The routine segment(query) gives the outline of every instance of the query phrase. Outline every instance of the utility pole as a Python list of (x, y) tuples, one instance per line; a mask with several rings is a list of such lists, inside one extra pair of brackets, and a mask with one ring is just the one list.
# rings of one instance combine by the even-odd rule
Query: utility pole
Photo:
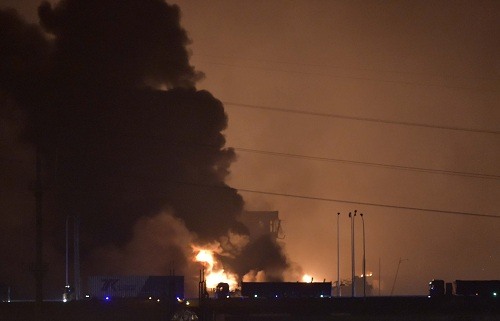
[(401, 262), (406, 261), (409, 259), (404, 259), (400, 258), (398, 264), (396, 272), (395, 277), (391, 291), (391, 294), (390, 294), (392, 297), (394, 290), (398, 274)]

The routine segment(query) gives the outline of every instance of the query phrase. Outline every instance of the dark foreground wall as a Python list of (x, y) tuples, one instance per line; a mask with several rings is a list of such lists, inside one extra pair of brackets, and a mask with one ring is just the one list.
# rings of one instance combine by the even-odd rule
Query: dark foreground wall
[(87, 321), (136, 321), (140, 320), (151, 321), (164, 321), (169, 320), (175, 309), (169, 303), (153, 300), (143, 300), (139, 301), (125, 300), (115, 301), (111, 302), (99, 301), (83, 301), (63, 303), (61, 302), (44, 302), (42, 315), (36, 314), (34, 302), (22, 302), (0, 303), (0, 321)]
[[(455, 297), (436, 300), (425, 297), (371, 297), (365, 299), (361, 298), (323, 299), (242, 299), (208, 300), (199, 307), (192, 308), (203, 321), (318, 321), (391, 320), (470, 320), (487, 321), (500, 320), (500, 300), (477, 300), (473, 298)], [(177, 304), (166, 302), (157, 302), (153, 300), (132, 301), (128, 300), (111, 302), (91, 301), (70, 302), (65, 304), (58, 302), (49, 302), (44, 304), (44, 313), (42, 317), (36, 317), (34, 313), (34, 303), (0, 303), (0, 321), (8, 320), (17, 321), (47, 320), (56, 321), (119, 321), (165, 321), (170, 320), (174, 312), (186, 308)]]

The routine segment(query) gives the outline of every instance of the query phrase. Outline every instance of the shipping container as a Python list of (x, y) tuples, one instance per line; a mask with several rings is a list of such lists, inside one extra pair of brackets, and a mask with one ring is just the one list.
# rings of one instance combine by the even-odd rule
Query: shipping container
[(456, 295), (465, 296), (495, 297), (500, 296), (500, 280), (455, 280), (455, 289)]
[(452, 295), (468, 297), (493, 297), (495, 298), (500, 296), (500, 280), (456, 280), (454, 283), (454, 293), (452, 283), (446, 283), (442, 280), (432, 280), (429, 284), (429, 297), (441, 297), (445, 295), (452, 296)]
[(150, 298), (154, 299), (169, 298), (184, 298), (184, 276), (90, 276), (88, 284), (89, 296), (92, 298), (108, 300), (112, 298)]

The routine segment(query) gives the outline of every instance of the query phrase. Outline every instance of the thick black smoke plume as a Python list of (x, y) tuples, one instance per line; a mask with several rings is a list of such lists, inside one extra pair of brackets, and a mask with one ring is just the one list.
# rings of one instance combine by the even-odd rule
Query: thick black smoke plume
[[(244, 203), (238, 192), (223, 183), (235, 155), (233, 150), (225, 147), (225, 139), (222, 132), (227, 126), (227, 118), (222, 104), (208, 92), (195, 90), (195, 83), (203, 76), (189, 64), (188, 37), (180, 25), (180, 12), (177, 6), (167, 4), (162, 0), (63, 0), (53, 7), (45, 1), (39, 8), (40, 22), (48, 37), (35, 26), (24, 23), (14, 11), (0, 11), (1, 70), (0, 75), (2, 116), (12, 108), (20, 110), (26, 117), (24, 139), (39, 149), (43, 157), (46, 192), (44, 214), (47, 228), (57, 251), (61, 254), (64, 248), (64, 224), (66, 216), (79, 216), (81, 220), (82, 263), (89, 273), (110, 270), (97, 264), (85, 263), (94, 251), (105, 246), (122, 247), (131, 242), (135, 225), (141, 218), (154, 216), (164, 210), (172, 211), (201, 242), (216, 240), (229, 230), (242, 231), (237, 220)], [(267, 263), (257, 259), (259, 251), (254, 248), (247, 250), (248, 266), (238, 268), (243, 275), (253, 268), (261, 269)], [(172, 250), (161, 254), (183, 266), (187, 260), (183, 251)]]

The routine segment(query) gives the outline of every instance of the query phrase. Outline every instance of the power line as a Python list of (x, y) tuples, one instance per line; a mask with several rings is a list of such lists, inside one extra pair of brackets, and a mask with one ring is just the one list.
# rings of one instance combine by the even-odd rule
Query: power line
[(312, 67), (317, 67), (341, 70), (352, 70), (359, 71), (378, 72), (398, 74), (419, 75), (424, 75), (436, 77), (449, 78), (454, 79), (477, 80), (489, 80), (493, 81), (500, 80), (500, 78), (490, 77), (470, 77), (461, 75), (451, 74), (446, 74), (426, 72), (418, 71), (420, 72), (411, 71), (391, 70), (375, 68), (361, 68), (363, 67), (348, 68), (340, 66), (325, 64), (302, 62), (281, 61), (277, 60), (267, 59), (250, 58), (246, 57), (240, 57), (217, 55), (195, 53), (191, 56), (196, 57), (203, 57), (221, 59), (240, 60), (247, 61), (251, 61), (261, 63), (266, 63), (286, 65), (290, 65)]
[(396, 165), (368, 162), (356, 161), (340, 159), (319, 157), (305, 155), (285, 153), (252, 149), (233, 147), (237, 151), (259, 154), (270, 155), (284, 157), (296, 158), (319, 161), (344, 163), (358, 165), (378, 167), (394, 169), (398, 170), (402, 170), (422, 172), (435, 174), (450, 175), (469, 177), (475, 178), (490, 179), (500, 179), (500, 176), (487, 174), (453, 171), (434, 169)]
[(176, 181), (172, 183), (202, 187), (224, 189), (234, 191), (269, 195), (294, 198), (311, 200), (316, 201), (320, 201), (351, 204), (371, 206), (412, 211), (432, 212), (445, 214), (469, 216), (477, 217), (494, 218), (500, 219), (500, 215), (455, 211), (451, 211), (435, 209), (404, 206), (386, 204), (366, 202), (359, 201), (345, 200), (329, 198), (325, 198), (301, 195), (255, 190), (248, 189), (237, 187), (231, 187), (227, 185), (216, 185), (199, 183), (180, 181)]
[(295, 71), (282, 69), (272, 68), (261, 68), (246, 66), (237, 65), (228, 63), (208, 62), (204, 63), (220, 66), (224, 66), (234, 68), (253, 69), (257, 69), (265, 71), (286, 73), (304, 75), (321, 76), (325, 77), (355, 80), (384, 83), (397, 84), (409, 86), (428, 87), (432, 87), (454, 89), (474, 91), (497, 92), (499, 91), (495, 90), (475, 87), (455, 86), (446, 85), (438, 84), (434, 84), (419, 82), (398, 80), (380, 79), (369, 77), (352, 76), (336, 75), (324, 73), (317, 72), (299, 71)]
[(362, 117), (348, 116), (336, 114), (316, 112), (303, 110), (290, 109), (286, 108), (266, 106), (249, 104), (245, 104), (227, 101), (222, 101), (224, 105), (255, 109), (289, 113), (322, 117), (336, 118), (341, 119), (360, 121), (389, 124), (394, 125), (428, 128), (446, 130), (460, 131), (480, 133), (491, 134), (500, 134), (500, 130), (489, 130), (472, 128), (448, 126), (444, 126), (422, 123), (398, 121), (387, 120), (374, 118)]
[[(375, 203), (358, 201), (336, 199), (330, 198), (325, 198), (309, 196), (283, 193), (254, 190), (237, 187), (231, 187), (223, 183), (222, 185), (206, 184), (202, 183), (173, 180), (157, 180), (169, 184), (182, 185), (186, 185), (206, 188), (228, 190), (234, 192), (243, 192), (261, 194), (310, 200), (350, 204), (371, 206), (404, 210), (415, 211), (432, 212), (446, 214), (470, 216), (476, 217), (495, 218), (500, 218), (498, 215), (478, 213), (454, 211), (414, 207)], [(90, 192), (71, 190), (70, 194), (86, 194)], [(93, 188), (92, 193), (96, 192), (97, 190)]]
[[(491, 179), (496, 180), (500, 179), (500, 175), (489, 174), (447, 170), (419, 167), (415, 167), (381, 163), (350, 160), (324, 157), (311, 156), (307, 155), (287, 153), (237, 147), (230, 147), (238, 152), (242, 152), (258, 154), (293, 158), (327, 162), (333, 162), (357, 165), (364, 166), (368, 166), (400, 170), (446, 175), (468, 177), (482, 179)], [(0, 163), (4, 162), (7, 163), (29, 164), (33, 162), (28, 160), (2, 158), (0, 156)], [(197, 144), (190, 142), (185, 142), (183, 143), (189, 146), (194, 146), (208, 148), (216, 147), (215, 146), (203, 144)], [(157, 137), (150, 136), (151, 139), (159, 140), (159, 138)]]
[(272, 192), (253, 190), (240, 188), (236, 188), (239, 192), (243, 192), (261, 194), (276, 196), (287, 197), (310, 200), (350, 204), (371, 206), (378, 207), (415, 211), (432, 212), (436, 213), (458, 215), (478, 217), (493, 218), (500, 219), (500, 215), (466, 212), (454, 211), (450, 211), (435, 209), (424, 208), (404, 206), (385, 204), (365, 202), (345, 200), (307, 196), (301, 195)]

